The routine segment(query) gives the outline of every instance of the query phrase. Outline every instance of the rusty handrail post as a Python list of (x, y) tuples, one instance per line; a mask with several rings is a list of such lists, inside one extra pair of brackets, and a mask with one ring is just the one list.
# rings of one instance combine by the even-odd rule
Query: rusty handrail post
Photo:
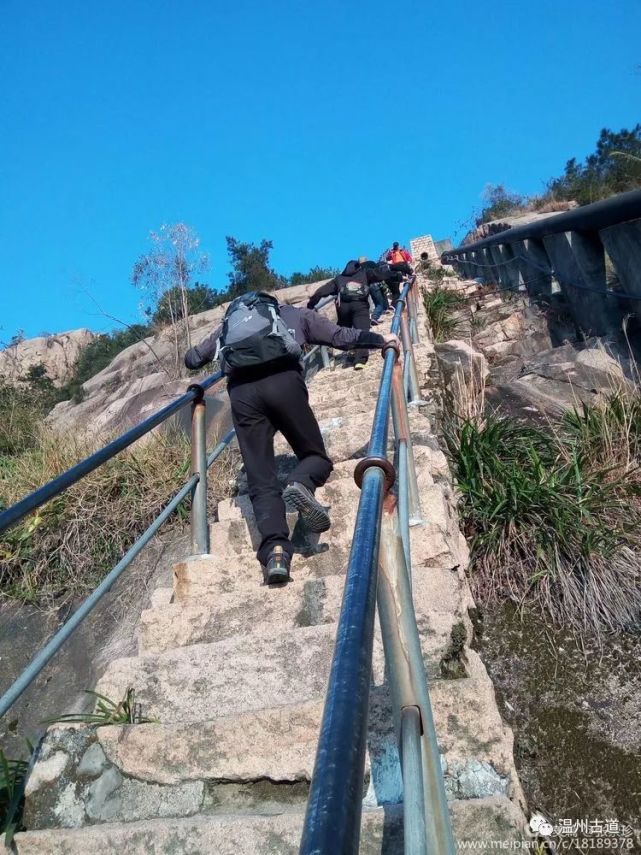
[(329, 348), (325, 345), (321, 345), (320, 350), (322, 361), (324, 369), (329, 369), (333, 371), (334, 365), (330, 356)]
[(408, 480), (409, 446), (410, 437), (409, 423), (405, 401), (405, 396), (401, 366), (396, 362), (392, 378), (392, 410), (398, 461), (398, 508), (402, 540), (407, 565), (410, 566), (409, 502)]
[(405, 708), (414, 707), (420, 713), (421, 733), (421, 781), (413, 780), (406, 782), (413, 794), (422, 787), (424, 801), (419, 816), (415, 798), (406, 805), (405, 820), (411, 827), (405, 829), (406, 845), (411, 840), (420, 840), (422, 822), (424, 823), (426, 844), (422, 852), (443, 855), (452, 855), (456, 850), (450, 822), (439, 751), (427, 686), (427, 681), (412, 598), (411, 587), (399, 525), (397, 499), (389, 493), (383, 504), (379, 558), (379, 582), (377, 590), (377, 601), (385, 655), (388, 671), (396, 726), (400, 744), (401, 762), (404, 766), (404, 787), (407, 776), (416, 774), (413, 754), (403, 759), (403, 743), (401, 729)]
[(409, 527), (422, 524), (423, 521), (409, 421), (407, 393), (407, 373), (409, 362), (406, 351), (403, 369), (396, 363), (392, 383), (392, 410), (395, 435), (398, 446), (399, 466), (399, 498), (401, 507), (402, 529), (409, 563), (409, 531), (406, 531)]
[(191, 537), (192, 555), (207, 554), (209, 550), (209, 534), (207, 514), (207, 469), (206, 430), (206, 408), (203, 389), (200, 394), (194, 401), (192, 406), (191, 451), (192, 475), (198, 475), (198, 481), (194, 488), (192, 499), (191, 518)]
[(411, 566), (410, 557), (410, 539), (409, 528), (423, 523), (418, 487), (417, 477), (412, 445), (406, 399), (400, 363), (396, 363), (392, 379), (392, 404), (393, 422), (398, 455), (398, 482), (399, 514), (404, 551), (408, 568)]
[(416, 287), (416, 281), (415, 279), (408, 293), (409, 299), (408, 308), (410, 321), (409, 323), (411, 339), (413, 344), (419, 344), (420, 340), (418, 330), (418, 297)]
[(404, 355), (404, 368), (407, 373), (407, 388), (409, 403), (420, 403), (421, 401), (418, 378), (407, 315), (404, 311), (400, 320), (400, 329)]
[(425, 811), (425, 798), (422, 765), (421, 718), (420, 710), (415, 706), (406, 706), (401, 711), (400, 716), (399, 755), (402, 759), (403, 803), (404, 825), (404, 850), (408, 853), (422, 855), (429, 852), (427, 845), (427, 833)]

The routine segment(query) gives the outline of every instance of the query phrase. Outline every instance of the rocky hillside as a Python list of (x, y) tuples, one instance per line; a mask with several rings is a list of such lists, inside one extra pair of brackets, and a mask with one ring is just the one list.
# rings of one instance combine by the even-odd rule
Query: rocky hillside
[[(79, 403), (71, 400), (58, 403), (48, 417), (48, 423), (56, 431), (77, 433), (99, 437), (121, 432), (170, 402), (185, 390), (189, 373), (184, 367), (182, 359), (186, 346), (181, 340), (177, 347), (172, 328), (167, 328), (124, 349), (104, 368), (82, 385), (83, 400)], [(0, 375), (14, 381), (24, 377), (32, 366), (43, 364), (47, 374), (59, 388), (69, 380), (81, 350), (94, 339), (95, 335), (87, 329), (27, 340), (0, 353)], [(222, 319), (227, 303), (216, 308), (193, 316), (189, 321), (192, 344), (199, 344)], [(283, 302), (304, 306), (310, 294), (323, 282), (284, 289), (274, 293)], [(213, 392), (210, 398), (214, 403), (218, 392)], [(206, 369), (200, 376), (208, 375)], [(190, 381), (198, 381), (195, 375)]]
[(42, 365), (47, 375), (57, 387), (61, 387), (70, 379), (81, 351), (95, 338), (95, 334), (87, 329), (83, 328), (76, 330), (24, 340), (8, 347), (0, 352), (0, 377), (12, 383), (18, 382), (26, 377), (30, 369)]
[(528, 211), (522, 210), (511, 215), (481, 224), (466, 234), (462, 241), (462, 245), (467, 245), (504, 231), (508, 229), (526, 225), (548, 217), (552, 214), (561, 213), (577, 207), (577, 203), (572, 201), (551, 203), (536, 211)]

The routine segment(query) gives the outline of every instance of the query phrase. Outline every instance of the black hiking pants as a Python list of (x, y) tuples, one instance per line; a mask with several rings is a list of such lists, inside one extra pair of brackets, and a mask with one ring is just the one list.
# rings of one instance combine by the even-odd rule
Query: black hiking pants
[[(366, 331), (370, 331), (370, 321), (369, 302), (366, 300), (353, 300), (351, 301), (342, 301), (337, 307), (337, 325), (344, 327), (350, 327)], [(355, 361), (361, 363), (367, 362), (369, 354), (369, 350), (355, 350)]]
[(307, 388), (302, 373), (294, 368), (256, 380), (232, 386), (229, 390), (232, 417), (248, 480), (249, 493), (261, 538), (257, 558), (265, 565), (272, 547), (279, 545), (291, 556), (293, 551), (290, 541), (282, 490), (277, 474), (273, 442), (276, 431), (280, 431), (292, 448), (299, 462), (287, 481), (301, 483), (313, 492), (327, 481), (333, 466), (327, 455), (317, 420), (309, 404)]
[(394, 275), (384, 281), (390, 290), (392, 301), (392, 305), (395, 306), (400, 297), (400, 284), (404, 275), (409, 275), (412, 273), (412, 269), (407, 262), (401, 262), (397, 263), (389, 264), (389, 267), (393, 274)]

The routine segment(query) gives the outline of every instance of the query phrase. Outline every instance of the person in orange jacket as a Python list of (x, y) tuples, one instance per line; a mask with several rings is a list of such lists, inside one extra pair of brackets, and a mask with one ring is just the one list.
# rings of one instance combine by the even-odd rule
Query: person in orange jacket
[[(404, 247), (400, 247), (399, 242), (394, 242), (391, 249), (386, 252), (385, 259), (391, 265), (403, 264), (409, 267), (413, 260), (411, 254)], [(402, 270), (400, 271), (410, 273), (411, 269), (409, 270)]]
[(392, 305), (395, 306), (400, 296), (400, 286), (403, 276), (412, 276), (413, 270), (411, 265), (412, 259), (411, 254), (404, 248), (400, 247), (399, 242), (394, 242), (392, 248), (383, 253), (381, 260), (388, 265), (390, 272), (390, 278), (385, 280), (392, 296)]

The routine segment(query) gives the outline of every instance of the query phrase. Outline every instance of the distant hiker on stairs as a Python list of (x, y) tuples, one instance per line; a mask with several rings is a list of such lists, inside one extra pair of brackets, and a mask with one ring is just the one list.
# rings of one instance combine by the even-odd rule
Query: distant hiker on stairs
[[(314, 498), (314, 491), (327, 481), (333, 467), (327, 455), (318, 423), (310, 407), (301, 358), (303, 344), (317, 344), (345, 350), (357, 348), (380, 349), (388, 342), (399, 343), (395, 335), (383, 336), (366, 331), (337, 326), (317, 312), (280, 304), (269, 294), (250, 292), (231, 302), (220, 327), (184, 356), (188, 369), (199, 369), (212, 359), (219, 358), (222, 369), (227, 376), (232, 417), (248, 480), (249, 493), (261, 539), (257, 557), (265, 568), (268, 583), (287, 582), (293, 551), (286, 519), (286, 508), (299, 511), (301, 518), (313, 532), (325, 531), (331, 526), (327, 509)], [(276, 431), (280, 431), (291, 446), (299, 462), (283, 492), (277, 476), (273, 442)]]
[[(336, 299), (337, 320), (339, 327), (352, 327), (367, 333), (370, 329), (369, 295), (372, 284), (384, 281), (384, 275), (375, 267), (365, 267), (355, 260), (351, 260), (346, 265), (342, 273), (319, 288), (308, 301), (307, 308), (312, 310), (323, 297), (334, 295)], [(358, 370), (363, 368), (368, 358), (368, 350), (361, 349), (355, 353), (354, 369)]]
[(408, 250), (400, 246), (398, 241), (395, 241), (390, 249), (385, 253), (385, 260), (395, 269), (400, 269), (399, 265), (404, 267), (401, 271), (406, 273), (409, 275), (412, 271), (411, 267), (412, 257)]
[(400, 284), (405, 276), (409, 276), (413, 274), (412, 261), (412, 257), (408, 250), (400, 246), (399, 242), (395, 241), (390, 249), (383, 253), (382, 260), (387, 263), (390, 272), (389, 277), (385, 281), (389, 288), (392, 295), (392, 304), (395, 305), (400, 296)]

